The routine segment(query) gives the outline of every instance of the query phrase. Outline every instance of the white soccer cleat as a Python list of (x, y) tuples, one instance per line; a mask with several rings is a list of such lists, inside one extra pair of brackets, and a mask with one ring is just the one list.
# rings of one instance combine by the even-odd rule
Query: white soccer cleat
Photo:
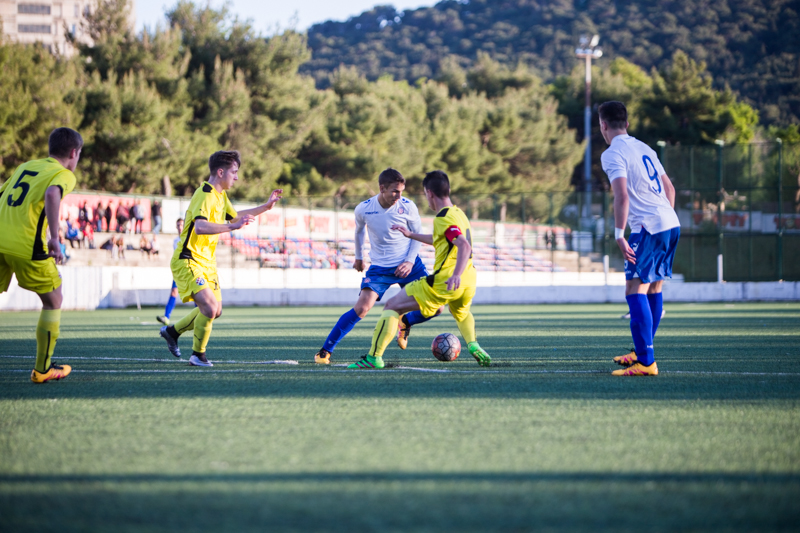
[(197, 355), (192, 355), (189, 360), (190, 365), (194, 366), (205, 367), (213, 367), (212, 363), (206, 359), (204, 360), (200, 359)]

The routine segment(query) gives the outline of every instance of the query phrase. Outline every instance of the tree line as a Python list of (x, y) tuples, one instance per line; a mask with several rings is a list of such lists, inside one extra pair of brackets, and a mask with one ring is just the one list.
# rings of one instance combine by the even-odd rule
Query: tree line
[(623, 57), (648, 72), (667, 68), (677, 51), (707, 65), (714, 87), (721, 90), (728, 86), (746, 102), (758, 110), (763, 124), (783, 127), (800, 121), (800, 11), (797, 0), (729, 0), (722, 2), (690, 0), (567, 0), (544, 2), (538, 0), (444, 0), (431, 7), (399, 12), (390, 5), (381, 5), (342, 22), (330, 21), (311, 26), (308, 33), (313, 56), (301, 69), (313, 75), (320, 86), (326, 86), (328, 74), (341, 64), (358, 67), (371, 80), (388, 73), (399, 79), (439, 78), (444, 65), (454, 62), (467, 69), (483, 54), (511, 68), (523, 63), (548, 82), (569, 74), (576, 68), (575, 49), (581, 35), (599, 34), (606, 59), (599, 61), (605, 68), (614, 58)]
[[(445, 59), (438, 76), (410, 81), (385, 75), (372, 80), (355, 66), (339, 66), (328, 74), (325, 89), (301, 69), (312, 59), (306, 35), (290, 30), (266, 37), (226, 11), (182, 0), (166, 13), (167, 25), (136, 34), (128, 27), (128, 0), (108, 0), (87, 16), (82, 30), (90, 36), (93, 45), (74, 43), (78, 51), (72, 58), (57, 57), (41, 46), (0, 43), (0, 96), (6, 104), (0, 108), (0, 179), (6, 180), (20, 162), (46, 155), (46, 137), (55, 126), (68, 125), (83, 133), (85, 145), (77, 174), (80, 188), (146, 194), (190, 194), (207, 175), (207, 155), (221, 148), (237, 148), (243, 155), (242, 181), (232, 192), (239, 199), (258, 199), (273, 187), (283, 187), (288, 195), (362, 196), (376, 192), (375, 176), (387, 166), (399, 168), (415, 188), (426, 170), (437, 168), (449, 173), (455, 193), (463, 195), (498, 194), (514, 192), (568, 190), (583, 157), (582, 116), (583, 80), (577, 71), (548, 84), (522, 63), (512, 68), (483, 53), (467, 68), (454, 58)], [(717, 138), (743, 142), (758, 134), (758, 113), (727, 89), (717, 90), (704, 66), (678, 51), (663, 69), (648, 72), (622, 58), (596, 68), (594, 87), (596, 101), (614, 98), (629, 102), (633, 132), (652, 142), (662, 139), (675, 143), (710, 142)], [(598, 160), (603, 141), (594, 140)]]

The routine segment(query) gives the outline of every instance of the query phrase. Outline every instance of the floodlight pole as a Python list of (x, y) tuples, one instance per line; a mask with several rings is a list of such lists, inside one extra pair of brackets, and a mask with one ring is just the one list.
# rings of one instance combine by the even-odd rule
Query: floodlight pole
[(592, 189), (591, 166), (591, 119), (592, 115), (591, 108), (591, 60), (602, 57), (602, 50), (596, 47), (599, 41), (599, 35), (594, 35), (591, 40), (586, 36), (581, 37), (579, 46), (576, 50), (576, 56), (585, 60), (585, 100), (584, 123), (585, 137), (586, 145), (584, 167), (584, 180), (586, 200), (584, 203), (584, 212), (582, 216), (587, 219), (591, 219), (591, 201)]

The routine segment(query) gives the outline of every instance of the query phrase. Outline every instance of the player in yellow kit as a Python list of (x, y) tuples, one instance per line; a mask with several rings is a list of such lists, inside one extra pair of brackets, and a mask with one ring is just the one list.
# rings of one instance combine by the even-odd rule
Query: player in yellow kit
[(253, 221), (258, 215), (272, 208), (281, 197), (282, 189), (273, 190), (265, 204), (237, 213), (225, 193), (237, 181), (241, 160), (238, 151), (218, 151), (211, 155), (209, 162), (210, 177), (195, 191), (185, 216), (185, 225), (171, 261), (173, 276), (182, 302), (194, 301), (197, 307), (173, 325), (161, 327), (160, 334), (167, 343), (169, 351), (176, 357), (182, 356), (177, 342), (180, 335), (190, 330), (194, 330), (193, 353), (189, 360), (191, 365), (208, 367), (213, 366), (206, 356), (206, 349), (214, 320), (222, 314), (222, 301), (217, 272), (215, 252), (219, 234), (239, 229)]
[(49, 158), (30, 161), (19, 166), (11, 177), (0, 188), (0, 289), (0, 293), (8, 290), (12, 275), (16, 275), (19, 286), (38, 294), (43, 305), (36, 331), (37, 349), (35, 366), (31, 374), (31, 380), (36, 383), (62, 379), (72, 371), (70, 365), (56, 365), (51, 359), (59, 336), (62, 298), (61, 277), (55, 265), (63, 260), (58, 233), (61, 200), (75, 188), (76, 179), (73, 173), (80, 158), (84, 140), (78, 132), (68, 128), (56, 128), (49, 136)]
[(375, 329), (369, 353), (347, 368), (358, 369), (384, 369), (383, 354), (396, 333), (401, 315), (418, 309), (424, 317), (433, 317), (441, 306), (448, 305), (471, 354), (481, 366), (490, 366), (491, 358), (478, 344), (475, 329), (475, 323), (470, 308), (476, 289), (477, 275), (472, 262), (472, 241), (470, 224), (465, 214), (451, 202), (449, 179), (443, 171), (428, 172), (423, 181), (424, 192), (430, 208), (436, 213), (432, 235), (415, 234), (403, 226), (392, 226), (393, 230), (399, 231), (407, 237), (435, 247), (436, 255), (433, 274), (412, 282), (387, 302)]

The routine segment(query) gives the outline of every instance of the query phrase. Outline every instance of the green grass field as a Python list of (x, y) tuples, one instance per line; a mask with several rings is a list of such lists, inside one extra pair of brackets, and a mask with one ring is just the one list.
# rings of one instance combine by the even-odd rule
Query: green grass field
[[(437, 363), (430, 354), (430, 342), (435, 333), (458, 330), (449, 315), (414, 329), (407, 352), (390, 346), (386, 358), (395, 368), (370, 372), (316, 366), (310, 361), (343, 308), (229, 308), (215, 324), (208, 356), (217, 366), (200, 370), (170, 356), (158, 334), (154, 309), (64, 313), (56, 361), (73, 364), (74, 373), (61, 383), (30, 384), (37, 313), (0, 313), (0, 531), (392, 531), (535, 531), (800, 530), (800, 304), (668, 305), (655, 343), (660, 375), (655, 378), (613, 378), (611, 358), (631, 346), (621, 305), (485, 306), (475, 308), (479, 339), (497, 364), (481, 369), (466, 352), (454, 363)], [(333, 363), (351, 363), (365, 353), (378, 312), (374, 310), (337, 349)], [(189, 337), (181, 341), (185, 357), (192, 352)], [(294, 360), (300, 364), (264, 364), (276, 360)]]

